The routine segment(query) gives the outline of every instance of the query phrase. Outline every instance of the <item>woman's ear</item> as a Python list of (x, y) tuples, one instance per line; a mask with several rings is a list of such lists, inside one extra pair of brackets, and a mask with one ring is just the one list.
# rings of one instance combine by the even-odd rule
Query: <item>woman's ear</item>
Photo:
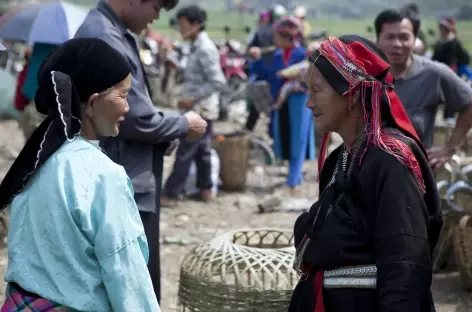
[(353, 95), (352, 93), (352, 97), (349, 105), (351, 106), (350, 111), (354, 112), (356, 114), (362, 112), (363, 110), (362, 103), (361, 105), (360, 99), (361, 91), (359, 90), (357, 91), (355, 91)]
[(99, 95), (98, 93), (95, 93), (91, 95), (87, 101), (84, 110), (85, 116), (88, 118), (92, 118), (93, 114), (93, 106), (95, 102)]
[(360, 90), (357, 90), (353, 95), (352, 101), (354, 102), (352, 103), (357, 103), (355, 104), (359, 103), (360, 95)]

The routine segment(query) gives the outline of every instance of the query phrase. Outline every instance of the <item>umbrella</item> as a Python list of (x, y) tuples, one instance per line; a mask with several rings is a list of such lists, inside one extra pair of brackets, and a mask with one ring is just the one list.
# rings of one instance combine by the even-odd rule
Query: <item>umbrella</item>
[(0, 38), (15, 41), (25, 41), (30, 44), (37, 43), (60, 44), (74, 37), (75, 34), (87, 15), (88, 9), (67, 2), (59, 1), (57, 2), (47, 3), (36, 5), (21, 9), (15, 14), (11, 14), (0, 26)]
[(18, 114), (14, 106), (14, 100), (16, 88), (16, 80), (15, 76), (8, 72), (4, 69), (0, 69), (0, 117), (5, 118), (16, 118)]
[(34, 21), (39, 11), (39, 7), (37, 6), (22, 7), (5, 14), (0, 20), (0, 38), (7, 40), (18, 41), (28, 41), (30, 31), (32, 27)]

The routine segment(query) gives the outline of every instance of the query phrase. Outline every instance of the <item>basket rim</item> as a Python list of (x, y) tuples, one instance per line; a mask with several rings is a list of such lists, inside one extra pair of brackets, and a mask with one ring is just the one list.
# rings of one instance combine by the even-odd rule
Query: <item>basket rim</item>
[[(293, 230), (277, 228), (242, 228), (240, 229), (228, 231), (222, 234), (218, 235), (210, 240), (205, 244), (219, 243), (225, 240), (230, 243), (237, 245), (242, 248), (249, 250), (257, 250), (264, 251), (270, 250), (268, 248), (264, 248), (256, 247), (233, 243), (232, 240), (233, 236), (237, 233), (252, 232), (262, 231), (273, 232), (282, 232), (289, 233), (293, 234)], [(284, 251), (291, 252), (295, 250), (295, 246), (287, 246), (289, 247), (274, 248), (270, 248), (271, 250), (278, 251)]]

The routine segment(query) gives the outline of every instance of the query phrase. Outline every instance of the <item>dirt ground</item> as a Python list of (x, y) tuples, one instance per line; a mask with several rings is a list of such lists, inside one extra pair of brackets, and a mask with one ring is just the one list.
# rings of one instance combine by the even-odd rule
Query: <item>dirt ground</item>
[[(162, 312), (168, 312), (177, 311), (177, 294), (180, 264), (184, 256), (196, 243), (211, 238), (220, 233), (230, 230), (245, 228), (265, 228), (269, 227), (291, 229), (298, 213), (281, 213), (259, 214), (256, 207), (259, 197), (249, 191), (242, 193), (222, 193), (212, 204), (203, 204), (198, 202), (186, 201), (181, 203), (176, 207), (161, 210), (161, 239), (163, 244), (161, 248), (162, 270)], [(472, 296), (460, 289), (460, 281), (457, 273), (442, 273), (434, 276), (433, 291), (438, 312), (459, 312), (472, 311)], [(23, 145), (21, 134), (14, 121), (0, 121), (0, 180)], [(312, 163), (306, 163), (306, 181), (301, 190), (300, 196), (316, 199), (316, 166)], [(0, 252), (0, 273), (2, 277), (7, 264), (7, 254), (3, 248)], [(166, 175), (172, 166), (173, 159), (169, 157), (166, 161)], [(4, 286), (0, 281), (0, 290), (3, 292)], [(0, 299), (4, 294), (0, 293)]]

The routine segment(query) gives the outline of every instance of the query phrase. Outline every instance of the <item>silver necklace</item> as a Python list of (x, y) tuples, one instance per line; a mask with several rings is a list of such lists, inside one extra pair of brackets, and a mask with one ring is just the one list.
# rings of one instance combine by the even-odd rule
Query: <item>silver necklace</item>
[[(325, 188), (319, 198), (321, 199), (325, 191), (335, 182), (336, 176), (339, 170), (340, 165), (343, 172), (347, 171), (349, 155), (346, 145), (344, 145), (342, 153), (341, 162), (337, 162), (334, 169), (330, 180)], [(299, 252), (296, 253), (294, 262), (293, 267), (302, 277), (302, 279), (308, 277), (306, 276), (304, 277), (301, 266), (303, 262), (303, 256), (307, 247), (311, 240), (311, 238), (307, 237), (300, 249)], [(353, 143), (351, 163), (355, 159), (356, 155), (360, 148), (366, 136), (365, 130), (363, 131)], [(320, 214), (323, 205), (320, 205), (317, 210), (312, 224), (313, 228), (315, 226)], [(339, 200), (341, 196), (336, 199), (336, 203)]]

